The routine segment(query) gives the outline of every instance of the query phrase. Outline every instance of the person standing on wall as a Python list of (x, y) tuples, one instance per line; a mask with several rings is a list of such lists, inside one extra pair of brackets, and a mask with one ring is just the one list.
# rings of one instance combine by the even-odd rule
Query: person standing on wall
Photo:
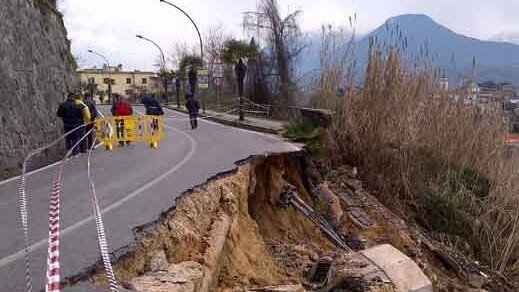
[(62, 119), (64, 128), (64, 132), (67, 133), (73, 130), (75, 130), (67, 135), (65, 139), (66, 143), (66, 147), (67, 151), (71, 151), (71, 156), (75, 157), (79, 155), (80, 150), (78, 145), (76, 145), (82, 136), (82, 128), (80, 127), (83, 123), (83, 107), (76, 104), (75, 99), (75, 93), (69, 93), (66, 100), (59, 105), (57, 112), (57, 116)]
[(186, 107), (188, 111), (190, 120), (191, 127), (192, 129), (196, 129), (198, 125), (197, 124), (197, 118), (200, 107), (198, 102), (194, 97), (192, 94), (188, 93), (186, 95), (187, 102), (186, 100)]
[(235, 72), (237, 80), (238, 85), (238, 89), (239, 97), (243, 97), (244, 86), (244, 82), (247, 71), (247, 66), (244, 64), (242, 59), (240, 58), (237, 64), (235, 64)]

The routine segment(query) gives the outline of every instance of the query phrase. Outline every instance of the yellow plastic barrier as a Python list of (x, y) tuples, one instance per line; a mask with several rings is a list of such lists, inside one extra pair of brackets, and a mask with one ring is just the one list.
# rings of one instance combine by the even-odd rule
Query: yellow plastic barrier
[(141, 141), (148, 142), (151, 148), (157, 148), (159, 141), (163, 136), (163, 119), (161, 116), (141, 115), (134, 115), (130, 116), (107, 116), (96, 119), (95, 126), (96, 138), (104, 144), (107, 150), (112, 150), (114, 143), (132, 141), (130, 142)]

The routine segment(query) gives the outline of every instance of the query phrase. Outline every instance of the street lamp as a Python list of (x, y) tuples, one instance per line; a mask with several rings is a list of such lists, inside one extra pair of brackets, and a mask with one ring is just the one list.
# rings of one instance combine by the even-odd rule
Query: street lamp
[(161, 69), (164, 70), (165, 70), (166, 65), (164, 52), (163, 51), (158, 44), (153, 41), (152, 40), (142, 36), (143, 35), (136, 35), (137, 38), (145, 40), (152, 43), (153, 44), (158, 48), (161, 54), (161, 61), (162, 61), (161, 65)]
[(90, 49), (87, 51), (90, 53), (92, 53), (104, 59), (107, 65), (109, 79), (108, 86), (108, 101), (110, 104), (112, 92), (112, 86), (111, 88), (112, 83), (110, 67), (108, 59), (104, 56)]
[(168, 96), (168, 79), (167, 77), (165, 56), (163, 51), (157, 43), (152, 40), (142, 36), (143, 35), (136, 35), (137, 38), (145, 40), (151, 43), (156, 46), (159, 50), (161, 55), (162, 62), (161, 67), (161, 71), (165, 74), (164, 77), (164, 92), (166, 96), (166, 102), (167, 104)]
[(203, 53), (203, 43), (201, 35), (199, 30), (196, 24), (192, 18), (182, 9), (176, 5), (164, 0), (160, 0), (160, 2), (162, 2), (174, 7), (175, 8), (180, 11), (186, 16), (187, 16), (194, 26), (198, 34), (200, 45), (200, 55), (202, 63), (203, 63), (204, 56)]

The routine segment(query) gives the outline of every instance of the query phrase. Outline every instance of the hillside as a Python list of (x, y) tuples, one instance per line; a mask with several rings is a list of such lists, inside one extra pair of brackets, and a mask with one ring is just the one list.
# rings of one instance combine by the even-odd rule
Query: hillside
[[(357, 44), (357, 60), (366, 61), (370, 40), (377, 40), (378, 44), (385, 45), (391, 44), (400, 48), (405, 48), (407, 60), (415, 60), (434, 59), (437, 66), (446, 72), (449, 78), (454, 81), (460, 81), (463, 75), (470, 74), (474, 57), (476, 61), (476, 76), (478, 81), (495, 80), (500, 82), (507, 81), (519, 85), (519, 45), (509, 43), (480, 40), (459, 34), (436, 22), (428, 16), (419, 14), (408, 14), (390, 18), (383, 24), (367, 35), (360, 38)], [(319, 68), (319, 46), (315, 44), (316, 38), (312, 37), (313, 44), (307, 52), (308, 56), (304, 57), (305, 62), (300, 66), (307, 71)]]

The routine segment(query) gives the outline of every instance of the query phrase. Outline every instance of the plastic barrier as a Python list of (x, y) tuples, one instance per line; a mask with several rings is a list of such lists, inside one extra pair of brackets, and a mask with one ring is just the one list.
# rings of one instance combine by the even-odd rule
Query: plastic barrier
[(107, 116), (96, 119), (95, 125), (96, 129), (96, 138), (104, 144), (107, 150), (112, 150), (115, 143), (122, 142), (134, 142), (143, 141), (148, 142), (151, 148), (157, 148), (159, 141), (163, 136), (163, 120), (162, 116), (142, 115), (133, 115), (131, 116)]

